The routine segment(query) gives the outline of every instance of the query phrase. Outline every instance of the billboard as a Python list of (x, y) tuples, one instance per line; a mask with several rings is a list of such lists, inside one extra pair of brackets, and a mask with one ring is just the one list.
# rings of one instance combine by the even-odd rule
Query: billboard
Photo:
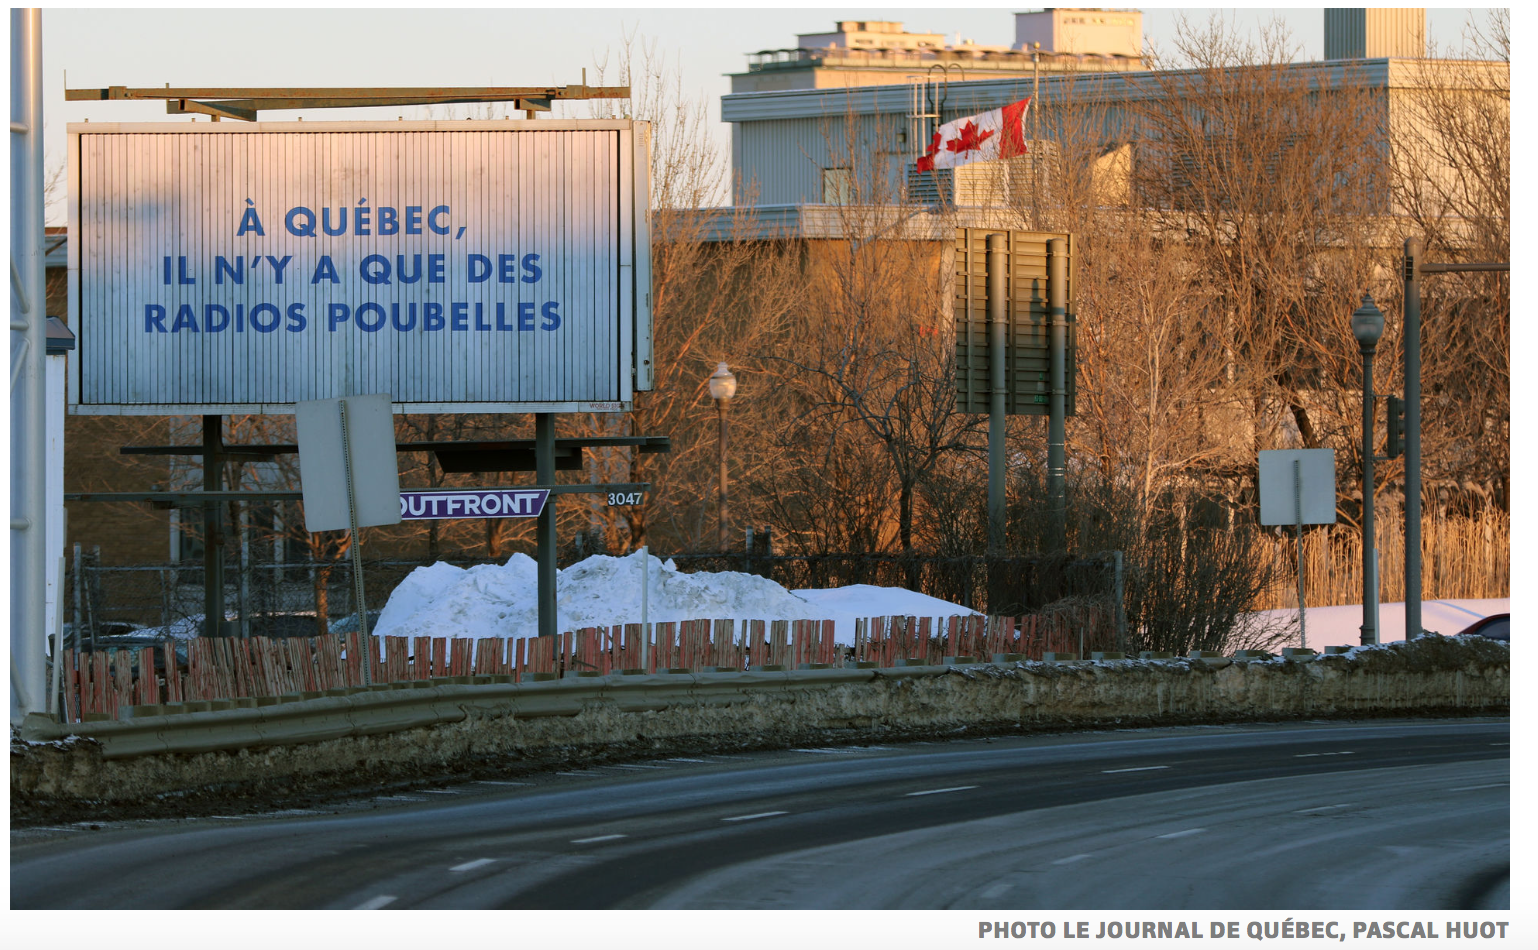
[(1065, 376), (1065, 415), (1076, 415), (1076, 280), (1074, 242), (1071, 234), (1012, 231), (980, 228), (957, 228), (954, 250), (955, 273), (953, 312), (956, 334), (957, 410), (964, 412), (987, 414), (991, 392), (991, 364), (987, 299), (987, 236), (991, 233), (1007, 234), (1006, 273), (1006, 414), (1048, 415), (1050, 406), (1051, 323), (1048, 307), (1048, 241), (1062, 238), (1068, 245)]
[(69, 134), (71, 324), (80, 340), (70, 376), (70, 411), (83, 414), (210, 414), (292, 412), (294, 402), (388, 392), (398, 412), (572, 412), (629, 410), (635, 391), (651, 388), (648, 126), (623, 120), (503, 121), (71, 124)]

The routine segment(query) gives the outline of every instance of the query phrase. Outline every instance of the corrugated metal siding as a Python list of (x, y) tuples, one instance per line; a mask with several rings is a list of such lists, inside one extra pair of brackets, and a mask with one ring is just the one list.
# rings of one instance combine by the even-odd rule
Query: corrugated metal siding
[(738, 124), (741, 153), (736, 158), (740, 194), (755, 204), (793, 204), (821, 202), (821, 169), (827, 167), (827, 137), (824, 132), (832, 121), (820, 117)]
[(1325, 59), (1334, 60), (1365, 57), (1366, 39), (1366, 18), (1367, 12), (1365, 8), (1325, 8), (1324, 13)]
[(865, 203), (900, 200), (905, 184), (905, 170), (915, 156), (900, 152), (894, 134), (899, 127), (906, 128), (907, 121), (901, 114), (855, 115), (854, 135), (849, 135), (847, 115), (740, 123), (734, 125), (734, 170), (741, 198), (760, 205), (824, 203), (822, 170), (829, 168), (854, 168), (863, 183), (874, 170), (879, 180), (880, 194), (866, 197)]
[(1327, 60), (1389, 57), (1420, 58), (1425, 56), (1425, 8), (1327, 8), (1324, 12), (1325, 56)]
[(1425, 8), (1378, 8), (1368, 11), (1366, 22), (1366, 58), (1388, 57), (1421, 58), (1425, 56)]
[[(79, 144), (79, 402), (107, 406), (282, 404), (347, 394), (387, 391), (398, 404), (492, 404), (627, 400), (635, 255), (629, 181), (631, 132), (617, 128), (540, 130), (476, 123), (459, 132), (397, 123), (388, 131), (319, 126), (298, 131), (286, 123), (281, 131), (249, 125), (233, 131), (98, 132), (77, 126)], [(144, 317), (148, 305), (164, 306), (167, 332), (186, 304), (199, 328), (160, 333)], [(316, 236), (300, 237), (284, 226), (285, 213), (298, 205), (314, 210)], [(331, 330), (327, 308), (343, 303), (352, 311), (371, 302), (382, 309), (365, 312), (366, 332), (355, 319)], [(392, 271), (389, 283), (370, 285), (358, 275), (365, 257), (384, 255)], [(261, 303), (277, 307), (278, 330), (257, 333), (250, 312)], [(249, 198), (266, 232), (235, 237)], [(437, 205), (450, 207), (448, 234), (430, 231), (425, 216)], [(229, 313), (229, 328), (211, 333), (203, 320), (209, 304)], [(490, 258), (490, 279), (469, 281), (469, 254)], [(422, 207), (422, 235), (405, 235), (406, 206)], [(442, 305), (443, 330), (425, 330), (425, 310), (429, 303)], [(378, 234), (381, 207), (395, 209), (398, 234)], [(499, 281), (498, 254), (515, 256), (514, 283)], [(432, 284), (427, 273), (430, 254), (444, 254), (444, 280)], [(316, 276), (322, 255), (329, 255), (342, 283)], [(333, 225), (346, 213), (348, 234), (325, 235), (322, 208)], [(555, 302), (561, 326), (545, 331), (542, 307)], [(358, 208), (370, 208), (369, 235), (353, 233)], [(216, 256), (241, 272), (241, 282), (215, 272)], [(533, 308), (532, 329), (520, 329), (520, 306)], [(304, 328), (287, 315), (295, 304), (303, 306)], [(538, 253), (539, 280), (522, 262)], [(179, 283), (179, 259), (185, 257), (190, 284)], [(272, 263), (288, 258), (280, 281)], [(269, 324), (272, 311), (262, 309), (258, 324)]]

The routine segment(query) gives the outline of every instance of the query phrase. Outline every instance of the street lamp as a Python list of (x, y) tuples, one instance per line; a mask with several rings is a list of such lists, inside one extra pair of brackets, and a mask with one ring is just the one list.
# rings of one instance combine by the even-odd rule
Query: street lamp
[(1374, 509), (1374, 481), (1373, 404), (1372, 363), (1376, 347), (1384, 327), (1384, 318), (1369, 294), (1363, 294), (1361, 306), (1351, 315), (1351, 328), (1360, 348), (1363, 364), (1362, 415), (1363, 495), (1363, 616), (1360, 641), (1363, 646), (1377, 643), (1375, 546)]
[(726, 405), (736, 392), (736, 378), (728, 369), (726, 362), (721, 361), (709, 379), (709, 390), (717, 408), (718, 418), (718, 541), (721, 552), (725, 553), (727, 549), (727, 516), (728, 500), (726, 455), (727, 439)]

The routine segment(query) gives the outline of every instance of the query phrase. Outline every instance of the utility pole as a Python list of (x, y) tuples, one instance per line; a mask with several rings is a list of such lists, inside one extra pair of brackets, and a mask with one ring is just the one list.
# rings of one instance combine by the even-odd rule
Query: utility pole
[(1007, 372), (1006, 363), (1008, 277), (1007, 272), (1008, 253), (1007, 248), (1008, 234), (996, 233), (986, 236), (986, 260), (987, 304), (989, 318), (990, 390), (988, 440), (988, 552), (995, 557), (1003, 554), (1005, 549), (1006, 503), (1005, 465)]
[(1050, 326), (1050, 377), (1048, 443), (1048, 489), (1053, 538), (1059, 551), (1067, 551), (1066, 526), (1065, 458), (1066, 424), (1067, 285), (1068, 277), (1067, 242), (1061, 238), (1048, 241), (1048, 301)]
[[(558, 634), (556, 607), (557, 581), (557, 551), (555, 510), (556, 494), (552, 491), (536, 521), (538, 624), (538, 636), (554, 638)], [(535, 413), (535, 444), (536, 484), (546, 489), (555, 485), (555, 416), (551, 413)]]
[[(204, 611), (203, 636), (214, 637), (224, 635), (224, 550), (223, 511), (220, 502), (210, 500), (203, 503), (204, 521)], [(203, 415), (202, 420), (202, 446), (203, 488), (205, 492), (219, 492), (223, 490), (222, 468), (223, 462), (222, 415)]]
[(45, 640), (46, 542), (46, 305), (43, 188), (43, 126), (41, 10), (35, 8), (11, 10), (11, 272), (12, 278), (11, 339), (11, 589), (12, 682), (11, 722), (18, 726), (27, 714), (46, 710)]

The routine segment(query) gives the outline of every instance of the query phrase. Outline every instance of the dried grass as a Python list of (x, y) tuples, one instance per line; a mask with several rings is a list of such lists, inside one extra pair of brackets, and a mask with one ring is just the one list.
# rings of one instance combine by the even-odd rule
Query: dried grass
[[(1422, 599), (1510, 597), (1510, 515), (1494, 509), (1471, 519), (1427, 517), (1422, 524)], [(1356, 604), (1362, 602), (1362, 558), (1360, 530), (1352, 525), (1338, 525), (1305, 530), (1303, 539), (1305, 594), (1309, 607)], [(1380, 601), (1386, 603), (1404, 600), (1404, 527), (1400, 513), (1391, 509), (1378, 516), (1375, 534), (1379, 555)], [(1297, 607), (1296, 544), (1288, 528), (1283, 538), (1264, 537), (1256, 542), (1275, 561), (1280, 580), (1255, 604), (1257, 610)]]

